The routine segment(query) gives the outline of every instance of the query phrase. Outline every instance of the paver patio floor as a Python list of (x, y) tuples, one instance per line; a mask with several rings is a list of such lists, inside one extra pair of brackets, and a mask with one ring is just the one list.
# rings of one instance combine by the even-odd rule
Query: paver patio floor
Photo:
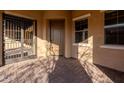
[(2, 67), (0, 67), (0, 82), (4, 82), (19, 83), (30, 82), (34, 83), (38, 82), (39, 83), (48, 83), (46, 82), (55, 83), (81, 83), (86, 82), (84, 83), (97, 82), (124, 82), (124, 73), (106, 68), (101, 66), (96, 65), (86, 62), (79, 62), (78, 60), (70, 58), (69, 59), (62, 57), (57, 58), (59, 59), (55, 59), (51, 58), (49, 59), (43, 58), (33, 59), (16, 63), (9, 64)]

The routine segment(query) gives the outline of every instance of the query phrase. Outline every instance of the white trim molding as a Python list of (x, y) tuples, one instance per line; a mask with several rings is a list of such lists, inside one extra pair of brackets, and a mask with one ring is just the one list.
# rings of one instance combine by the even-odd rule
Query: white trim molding
[(99, 47), (102, 48), (113, 49), (124, 50), (124, 45), (103, 45)]
[(120, 27), (124, 26), (124, 23), (120, 24), (116, 24), (112, 25), (104, 26), (104, 28), (111, 28), (116, 27)]
[(34, 20), (36, 20), (32, 17), (30, 17), (26, 15), (20, 14), (15, 12), (7, 11), (5, 9), (4, 13), (7, 14), (9, 14), (15, 16), (22, 17)]
[(91, 45), (87, 43), (73, 43), (73, 46), (85, 47), (89, 47)]
[(78, 17), (73, 18), (72, 20), (74, 21), (86, 18), (92, 15), (89, 13)]

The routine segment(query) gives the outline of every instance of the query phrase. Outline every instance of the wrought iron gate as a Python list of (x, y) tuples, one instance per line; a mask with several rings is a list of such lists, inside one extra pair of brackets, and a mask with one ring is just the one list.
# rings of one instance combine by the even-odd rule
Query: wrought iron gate
[(5, 63), (13, 62), (15, 61), (19, 61), (23, 59), (25, 59), (31, 56), (35, 56), (36, 54), (36, 45), (35, 40), (36, 42), (35, 34), (36, 36), (35, 31), (36, 29), (35, 22), (36, 21), (25, 18), (15, 16), (4, 14), (3, 15), (3, 24), (4, 32), (3, 30), (4, 34), (4, 55)]

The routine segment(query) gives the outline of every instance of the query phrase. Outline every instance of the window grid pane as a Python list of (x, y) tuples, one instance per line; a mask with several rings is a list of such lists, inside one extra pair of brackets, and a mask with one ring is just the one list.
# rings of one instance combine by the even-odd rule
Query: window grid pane
[(89, 43), (85, 41), (87, 40), (86, 39), (88, 38), (88, 29), (87, 31), (88, 27), (88, 19), (83, 19), (85, 20), (81, 20), (75, 21), (75, 43), (79, 43), (82, 42)]
[[(124, 45), (124, 26), (119, 26), (121, 27), (117, 26), (115, 27), (105, 28), (105, 44), (113, 44), (120, 45)], [(109, 11), (105, 13), (105, 26), (112, 26), (114, 24), (124, 24), (124, 11), (122, 10), (118, 10), (120, 11)]]
[(83, 36), (82, 32), (75, 32), (75, 37), (77, 37), (75, 41), (77, 43), (82, 42), (82, 34)]

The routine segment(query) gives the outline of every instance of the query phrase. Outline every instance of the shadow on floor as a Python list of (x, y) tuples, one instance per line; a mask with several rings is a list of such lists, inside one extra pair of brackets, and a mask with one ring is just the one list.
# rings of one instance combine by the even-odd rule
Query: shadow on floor
[(97, 64), (93, 64), (98, 68), (112, 80), (113, 82), (118, 83), (123, 83), (124, 81), (124, 72), (122, 72), (115, 70), (105, 67), (101, 66)]
[(52, 83), (81, 83), (86, 82), (84, 83), (88, 82), (86, 83), (91, 83), (92, 81), (84, 69), (81, 65), (76, 59), (71, 59), (73, 58), (66, 59), (61, 57), (56, 61), (56, 65), (55, 68), (52, 73), (49, 74), (48, 79), (49, 77), (49, 82)]
[(124, 72), (120, 72), (109, 68), (94, 64), (87, 62), (79, 61), (75, 59), (71, 58), (67, 59), (67, 58), (60, 57), (56, 62), (55, 60), (56, 65), (54, 69), (48, 76), (49, 79), (48, 82), (53, 83), (84, 83), (82, 82), (87, 83), (95, 82), (98, 83), (110, 83), (115, 82), (119, 83), (119, 82), (123, 83), (124, 81)]
[(57, 59), (55, 58), (44, 58), (42, 57), (38, 59), (33, 59), (16, 63), (9, 64), (2, 67), (0, 67), (0, 82), (13, 83), (48, 83), (46, 82), (53, 83), (89, 83), (93, 82), (100, 83), (119, 82), (124, 82), (124, 72), (121, 72), (117, 71), (104, 67), (86, 62), (82, 61), (79, 61), (75, 59), (71, 58), (58, 57)]

